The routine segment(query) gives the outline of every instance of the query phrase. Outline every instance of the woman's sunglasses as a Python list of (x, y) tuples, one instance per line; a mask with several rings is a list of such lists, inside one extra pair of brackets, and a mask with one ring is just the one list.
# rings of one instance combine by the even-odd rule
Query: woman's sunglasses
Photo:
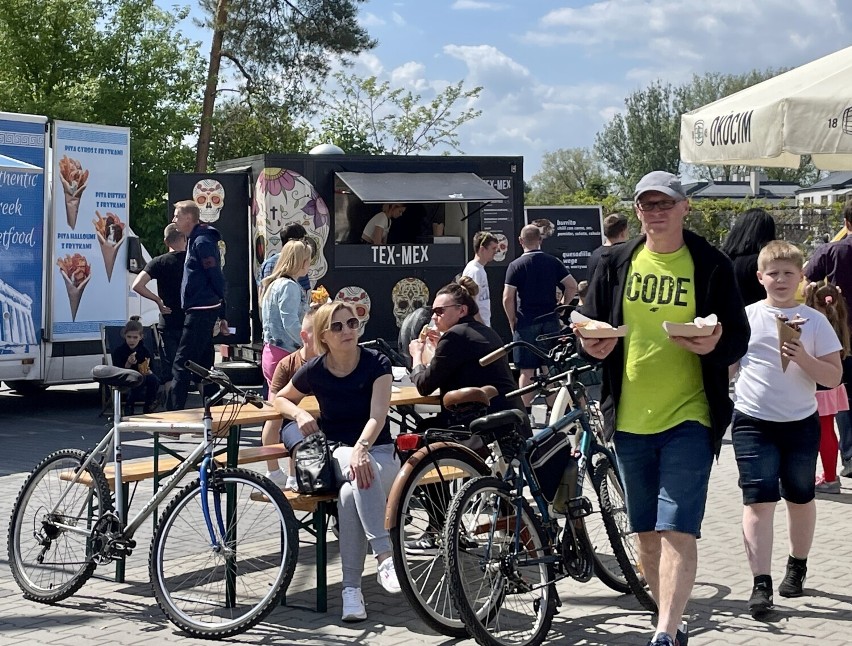
[(342, 332), (345, 326), (352, 330), (358, 329), (359, 325), (359, 320), (353, 317), (349, 319), (344, 322), (336, 321), (330, 323), (328, 330), (334, 333), (338, 333)]
[(448, 308), (455, 307), (461, 307), (461, 304), (451, 304), (453, 305), (441, 306), (434, 307), (430, 310), (432, 315), (442, 316)]

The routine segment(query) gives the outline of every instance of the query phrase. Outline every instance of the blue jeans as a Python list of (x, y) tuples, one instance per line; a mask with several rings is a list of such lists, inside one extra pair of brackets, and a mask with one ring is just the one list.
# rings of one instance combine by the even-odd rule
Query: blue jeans
[(745, 505), (778, 501), (782, 498), (795, 504), (809, 503), (815, 496), (815, 471), (820, 441), (819, 417), (816, 413), (806, 419), (787, 422), (772, 422), (758, 419), (735, 410), (732, 425), (732, 440), (739, 473), (739, 483)]
[(635, 532), (676, 531), (700, 537), (700, 529), (704, 514), (710, 473), (714, 452), (709, 428), (695, 421), (687, 421), (660, 433), (645, 435), (617, 431), (614, 436), (617, 462), (624, 486), (628, 517)]

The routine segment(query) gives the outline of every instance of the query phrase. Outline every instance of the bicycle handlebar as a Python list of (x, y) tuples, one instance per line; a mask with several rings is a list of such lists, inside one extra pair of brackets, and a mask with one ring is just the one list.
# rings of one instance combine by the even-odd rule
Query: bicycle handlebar
[(227, 375), (223, 371), (214, 369), (209, 370), (194, 362), (187, 360), (184, 365), (186, 369), (202, 378), (202, 380), (219, 386), (224, 391), (239, 396), (246, 402), (258, 408), (263, 408), (264, 401), (260, 396), (253, 392), (244, 390), (235, 386)]

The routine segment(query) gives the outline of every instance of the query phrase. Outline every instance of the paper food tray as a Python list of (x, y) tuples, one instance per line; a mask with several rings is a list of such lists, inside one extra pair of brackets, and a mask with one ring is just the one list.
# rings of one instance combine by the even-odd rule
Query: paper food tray
[(669, 336), (687, 337), (699, 337), (710, 336), (713, 332), (719, 320), (714, 313), (705, 318), (701, 318), (697, 317), (694, 322), (684, 323), (677, 323), (668, 321), (664, 321), (662, 325), (664, 329)]
[(617, 338), (626, 336), (628, 328), (625, 324), (615, 328), (611, 327), (593, 328), (582, 327), (579, 325), (593, 320), (580, 314), (576, 310), (571, 313), (571, 320), (578, 328), (580, 335), (586, 338)]

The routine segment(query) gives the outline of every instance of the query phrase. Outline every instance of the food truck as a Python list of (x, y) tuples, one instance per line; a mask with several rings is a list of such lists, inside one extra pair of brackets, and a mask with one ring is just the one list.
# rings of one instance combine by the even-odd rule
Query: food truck
[[(360, 321), (359, 333), (364, 340), (381, 338), (396, 347), (401, 323), (411, 311), (431, 303), (437, 290), (458, 275), (473, 256), (472, 237), (479, 229), (493, 232), (501, 243), (495, 261), (487, 265), (494, 327), (506, 339), (510, 334), (501, 303), (506, 266), (519, 252), (517, 239), (524, 222), (523, 195), (523, 159), (519, 157), (417, 156), (376, 156), (333, 154), (266, 154), (219, 163), (212, 174), (170, 174), (169, 202), (192, 198), (200, 207), (202, 220), (209, 222), (222, 233), (228, 322), (235, 332), (228, 340), (240, 358), (258, 358), (262, 340), (256, 280), (262, 261), (281, 249), (281, 233), (289, 223), (302, 223), (315, 249), (309, 273), (312, 287), (324, 286), (330, 296), (352, 303)], [(405, 211), (391, 222), (386, 245), (374, 245), (361, 240), (365, 226), (386, 204), (405, 204)]]
[(101, 325), (123, 325), (131, 314), (141, 314), (145, 323), (156, 322), (156, 306), (129, 290), (134, 276), (129, 269), (142, 270), (146, 258), (143, 249), (129, 227), (129, 159), (130, 131), (126, 128), (58, 121), (49, 122), (45, 116), (0, 113), (0, 379), (12, 389), (24, 394), (37, 392), (50, 384), (90, 382), (92, 366), (102, 363)]

